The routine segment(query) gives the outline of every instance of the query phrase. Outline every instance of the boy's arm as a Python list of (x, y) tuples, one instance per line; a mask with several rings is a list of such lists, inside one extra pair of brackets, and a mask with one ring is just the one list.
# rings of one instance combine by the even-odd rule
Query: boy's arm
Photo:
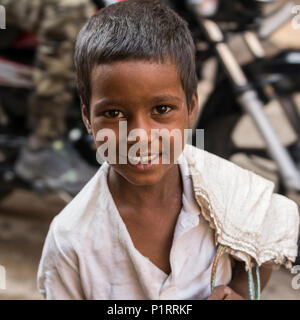
[[(233, 274), (231, 282), (228, 285), (229, 287), (244, 298), (249, 300), (248, 279), (248, 274), (245, 270), (245, 264), (239, 261), (235, 261), (235, 266), (233, 270)], [(272, 271), (272, 264), (270, 263), (266, 263), (259, 267), (260, 275), (261, 287), (261, 291), (264, 289), (268, 282), (270, 278)], [(255, 280), (255, 285), (256, 283), (256, 279), (255, 270), (253, 267), (252, 271), (253, 275), (253, 279)]]
[[(235, 260), (235, 265), (233, 269), (233, 273), (231, 282), (226, 286), (220, 286), (216, 287), (212, 293), (208, 298), (208, 300), (234, 300), (249, 299), (248, 282), (248, 275), (245, 269), (244, 263)], [(268, 282), (272, 272), (272, 263), (265, 263), (259, 268), (260, 272), (261, 286), (261, 291), (265, 287)], [(253, 272), (253, 277), (256, 284), (256, 279), (255, 272)]]
[(53, 224), (49, 231), (45, 242), (41, 259), (39, 266), (37, 283), (38, 281), (38, 289), (45, 299), (50, 300), (79, 300), (84, 299), (84, 296), (82, 288), (74, 250), (72, 250), (70, 243), (65, 242), (63, 245), (63, 240), (59, 241), (57, 240), (61, 238), (57, 236)]

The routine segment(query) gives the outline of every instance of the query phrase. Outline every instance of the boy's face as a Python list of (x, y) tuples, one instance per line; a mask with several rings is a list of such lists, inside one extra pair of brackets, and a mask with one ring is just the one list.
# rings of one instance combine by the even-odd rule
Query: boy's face
[[(186, 103), (186, 96), (181, 84), (176, 65), (170, 62), (158, 63), (141, 60), (129, 60), (98, 65), (92, 71), (91, 82), (90, 114), (88, 118), (86, 108), (82, 105), (82, 113), (84, 121), (89, 133), (93, 135), (97, 149), (106, 141), (97, 141), (97, 133), (102, 129), (110, 129), (115, 133), (116, 141), (116, 164), (111, 164), (112, 168), (125, 179), (135, 185), (149, 185), (157, 183), (174, 165), (174, 151), (174, 139), (171, 134), (169, 154), (171, 160), (169, 164), (162, 163), (162, 138), (151, 135), (151, 129), (165, 129), (169, 132), (174, 129), (182, 135), (182, 151), (184, 146), (184, 130), (192, 126), (196, 118), (198, 106), (197, 92), (193, 96), (189, 110)], [(119, 164), (119, 145), (124, 137), (119, 138), (119, 121), (127, 121), (127, 135), (133, 129), (142, 129), (148, 134), (134, 141), (126, 141), (128, 151), (138, 141), (148, 147), (148, 152), (138, 151), (135, 155), (151, 155), (151, 148), (155, 144), (158, 151), (153, 155), (159, 157), (159, 164), (131, 164), (132, 157), (126, 158), (127, 164)], [(120, 154), (121, 158), (125, 154)]]

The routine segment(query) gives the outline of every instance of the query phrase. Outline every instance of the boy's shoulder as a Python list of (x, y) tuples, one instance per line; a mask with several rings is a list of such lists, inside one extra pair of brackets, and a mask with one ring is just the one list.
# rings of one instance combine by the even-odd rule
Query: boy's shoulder
[(107, 209), (107, 197), (105, 185), (106, 183), (107, 164), (105, 162), (91, 179), (83, 188), (67, 205), (58, 215), (56, 215), (51, 225), (52, 232), (63, 236), (84, 235), (88, 236), (91, 232), (91, 227), (101, 220), (103, 220), (103, 216)]

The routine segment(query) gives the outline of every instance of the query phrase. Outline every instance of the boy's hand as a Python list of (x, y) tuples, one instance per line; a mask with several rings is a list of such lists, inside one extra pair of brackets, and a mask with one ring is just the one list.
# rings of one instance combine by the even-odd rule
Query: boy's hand
[(215, 288), (211, 294), (207, 299), (208, 300), (246, 300), (242, 296), (238, 294), (233, 290), (227, 286), (226, 286), (223, 285), (215, 287)]

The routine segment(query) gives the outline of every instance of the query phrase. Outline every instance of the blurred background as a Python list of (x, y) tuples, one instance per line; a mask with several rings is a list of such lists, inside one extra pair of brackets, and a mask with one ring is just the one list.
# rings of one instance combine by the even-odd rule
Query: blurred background
[[(88, 17), (102, 7), (116, 1), (64, 0), (42, 1), (20, 1), (0, 0), (6, 11), (6, 29), (0, 29), (0, 264), (6, 268), (6, 289), (0, 289), (0, 299), (42, 299), (36, 288), (36, 275), (44, 241), (51, 221), (92, 176), (99, 166), (95, 158), (95, 150), (90, 136), (86, 134), (80, 116), (80, 102), (76, 94), (72, 57), (76, 35)], [(197, 48), (197, 68), (199, 79), (199, 115), (196, 128), (205, 128), (205, 149), (215, 153), (261, 175), (275, 182), (275, 191), (290, 197), (300, 206), (300, 36), (300, 1), (200, 0), (184, 1), (163, 1), (188, 20)], [(262, 295), (263, 299), (300, 299), (300, 289), (293, 289), (292, 280), (295, 275), (280, 267), (274, 269), (271, 279)], [(241, 103), (239, 97), (252, 90), (257, 96)], [(270, 133), (269, 125), (275, 134)]]

